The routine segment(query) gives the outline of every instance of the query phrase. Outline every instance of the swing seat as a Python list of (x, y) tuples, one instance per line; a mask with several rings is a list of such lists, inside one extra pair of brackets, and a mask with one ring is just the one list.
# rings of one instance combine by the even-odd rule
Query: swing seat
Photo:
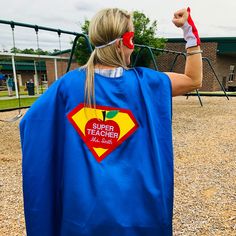
[(21, 118), (23, 115), (20, 111), (19, 114), (17, 116), (7, 119), (0, 119), (1, 122), (10, 122), (8, 123), (14, 122)]

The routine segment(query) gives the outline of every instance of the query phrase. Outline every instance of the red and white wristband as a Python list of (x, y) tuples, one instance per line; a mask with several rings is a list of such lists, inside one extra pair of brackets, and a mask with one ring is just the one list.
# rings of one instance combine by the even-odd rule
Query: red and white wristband
[(189, 14), (188, 17), (188, 18), (184, 25), (181, 27), (183, 31), (184, 35), (184, 38), (187, 43), (186, 44), (186, 49), (191, 47), (198, 46), (201, 44), (199, 36), (198, 31), (191, 17), (190, 13), (190, 9), (188, 6), (187, 10)]

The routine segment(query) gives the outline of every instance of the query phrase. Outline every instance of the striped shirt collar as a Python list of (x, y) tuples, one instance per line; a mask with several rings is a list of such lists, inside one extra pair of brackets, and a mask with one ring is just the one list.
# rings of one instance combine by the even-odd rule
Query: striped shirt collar
[(122, 67), (118, 67), (114, 69), (103, 69), (95, 68), (95, 73), (99, 74), (106, 77), (113, 78), (121, 77), (123, 74), (124, 69)]

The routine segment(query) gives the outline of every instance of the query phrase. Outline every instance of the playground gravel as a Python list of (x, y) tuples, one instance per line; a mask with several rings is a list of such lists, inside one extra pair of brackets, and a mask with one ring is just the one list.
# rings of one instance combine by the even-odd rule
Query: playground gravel
[[(187, 236), (193, 235), (236, 236), (236, 97), (232, 97), (228, 102), (225, 97), (202, 97), (204, 107), (201, 107), (196, 97), (190, 97), (187, 101), (185, 97), (178, 97), (173, 99), (173, 135), (175, 159), (175, 176), (174, 225), (174, 236), (182, 235)], [(19, 121), (12, 123), (0, 123), (0, 133), (1, 137), (0, 148), (0, 236), (21, 236), (25, 235), (25, 230), (23, 208), (21, 174), (21, 155), (19, 133), (18, 127)], [(0, 113), (0, 119), (8, 118), (17, 114), (17, 111)]]

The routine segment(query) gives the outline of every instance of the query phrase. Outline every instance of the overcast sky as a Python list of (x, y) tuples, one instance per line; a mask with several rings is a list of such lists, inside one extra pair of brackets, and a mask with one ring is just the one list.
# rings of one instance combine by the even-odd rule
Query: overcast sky
[[(14, 21), (43, 26), (57, 28), (70, 31), (80, 31), (80, 26), (85, 19), (90, 19), (99, 10), (106, 7), (119, 7), (130, 11), (137, 10), (141, 11), (153, 20), (157, 20), (158, 24), (157, 37), (182, 37), (182, 32), (173, 25), (171, 21), (174, 11), (184, 7), (190, 6), (192, 10), (192, 16), (199, 31), (200, 37), (236, 37), (236, 0), (207, 0), (203, 1), (191, 0), (108, 0), (101, 1), (87, 0), (42, 0), (38, 1), (28, 0), (1, 0), (1, 9), (0, 20)], [(16, 27), (15, 31), (16, 47), (23, 48), (37, 47), (36, 38), (33, 29), (25, 29), (21, 27)], [(56, 33), (52, 33), (39, 31), (40, 47), (45, 50), (52, 50), (59, 47), (58, 39)], [(12, 48), (12, 43), (10, 26), (0, 24), (0, 50)], [(62, 49), (66, 49), (70, 47), (69, 42), (74, 38), (71, 36), (62, 35)]]

